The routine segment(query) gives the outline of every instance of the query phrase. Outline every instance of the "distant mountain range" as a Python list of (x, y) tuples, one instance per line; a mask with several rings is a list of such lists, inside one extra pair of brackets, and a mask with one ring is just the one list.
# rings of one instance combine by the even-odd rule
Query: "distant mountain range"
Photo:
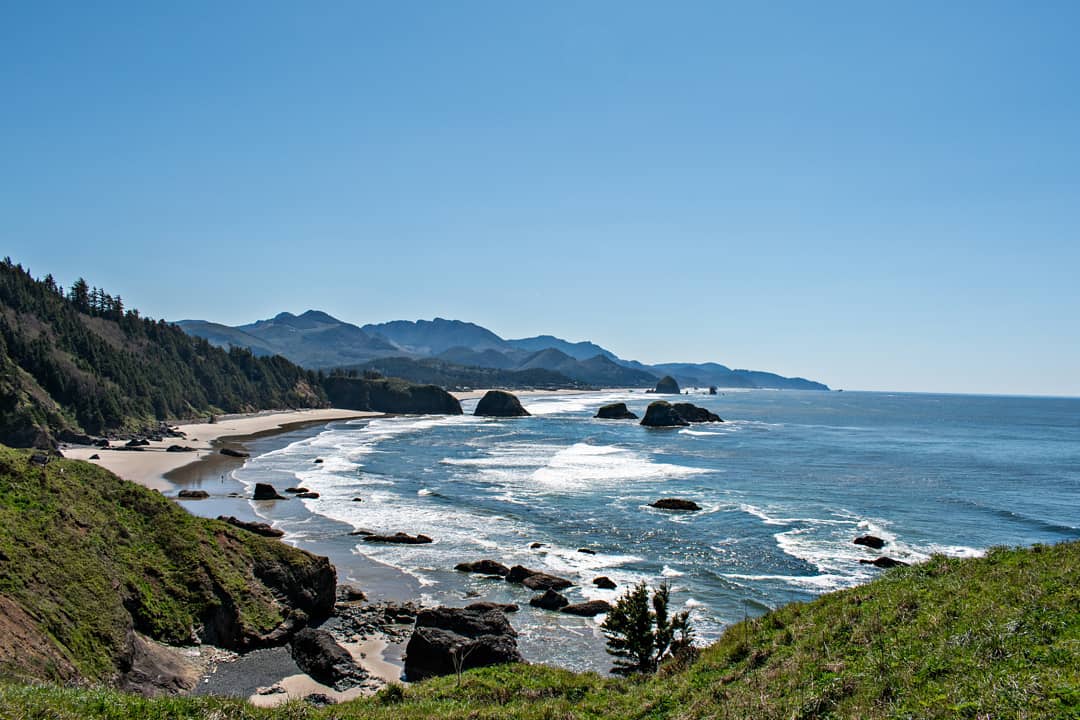
[(549, 335), (507, 340), (474, 323), (443, 319), (390, 322), (357, 326), (337, 319), (321, 311), (310, 310), (299, 315), (283, 312), (273, 318), (235, 327), (201, 320), (184, 320), (177, 323), (185, 331), (221, 347), (246, 347), (257, 355), (279, 354), (306, 368), (373, 370), (419, 382), (433, 382), (451, 387), (489, 383), (507, 386), (563, 386), (646, 387), (654, 385), (659, 377), (672, 374), (682, 386), (829, 390), (826, 385), (801, 378), (788, 378), (768, 372), (734, 369), (715, 363), (668, 363), (651, 366), (623, 359), (593, 342), (571, 342)]

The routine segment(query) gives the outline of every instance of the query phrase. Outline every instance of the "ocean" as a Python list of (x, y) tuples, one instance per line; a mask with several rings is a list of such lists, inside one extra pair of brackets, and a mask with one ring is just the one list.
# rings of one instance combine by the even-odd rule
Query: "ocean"
[[(321, 495), (303, 502), (310, 514), (290, 502), (252, 503), (256, 513), (286, 532), (286, 540), (298, 543), (332, 534), (337, 538), (339, 574), (362, 586), (371, 561), (403, 572), (424, 603), (461, 605), (481, 599), (519, 603), (523, 610), (510, 616), (526, 658), (578, 670), (610, 668), (597, 621), (529, 608), (530, 590), (453, 571), (457, 563), (488, 558), (568, 577), (578, 584), (565, 593), (572, 602), (601, 597), (612, 601), (636, 581), (671, 584), (673, 605), (690, 610), (699, 643), (716, 639), (726, 625), (781, 605), (869, 581), (882, 571), (858, 561), (883, 555), (915, 563), (935, 553), (975, 557), (991, 546), (1051, 543), (1080, 537), (1080, 399), (754, 390), (682, 397), (719, 414), (726, 422), (675, 429), (646, 429), (635, 422), (592, 419), (599, 405), (622, 401), (640, 415), (655, 396), (629, 391), (524, 397), (528, 418), (488, 419), (469, 416), (477, 401), (466, 401), (464, 417), (416, 416), (350, 421), (260, 441), (258, 452), (232, 475), (245, 486), (268, 480), (280, 489), (299, 484)], [(347, 535), (349, 530), (424, 533), (436, 541), (428, 545), (377, 545)], [(703, 508), (691, 513), (657, 510), (648, 505), (660, 497), (690, 498)], [(880, 552), (854, 544), (852, 539), (867, 533), (887, 540)], [(591, 581), (602, 574), (619, 584), (616, 590), (599, 590)]]

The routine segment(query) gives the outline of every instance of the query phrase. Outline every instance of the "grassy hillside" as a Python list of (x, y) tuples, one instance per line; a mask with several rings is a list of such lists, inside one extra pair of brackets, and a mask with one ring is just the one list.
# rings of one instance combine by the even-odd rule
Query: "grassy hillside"
[(217, 699), (173, 698), (153, 701), (108, 691), (76, 691), (45, 687), (0, 686), (0, 712), (4, 717), (95, 718), (376, 718), (390, 720), (417, 718), (784, 718), (1080, 718), (1080, 542), (1047, 547), (992, 550), (985, 558), (964, 560), (937, 557), (921, 566), (892, 570), (868, 585), (827, 595), (811, 603), (791, 605), (734, 626), (692, 664), (665, 667), (657, 678), (615, 679), (538, 667), (514, 666), (470, 671), (459, 689), (454, 678), (434, 680), (407, 689), (389, 688), (374, 698), (322, 710), (297, 704), (273, 711), (257, 710), (239, 702)]
[(119, 682), (132, 661), (134, 631), (168, 643), (191, 643), (195, 635), (221, 645), (239, 648), (258, 644), (297, 608), (311, 615), (326, 614), (333, 605), (334, 573), (327, 560), (223, 523), (194, 517), (171, 500), (88, 463), (56, 459), (40, 466), (29, 452), (0, 447), (0, 677), (75, 682)]
[(326, 401), (315, 375), (280, 357), (256, 357), (248, 350), (223, 350), (164, 322), (141, 318), (137, 311), (125, 308), (122, 300), (78, 280), (66, 292), (49, 276), (37, 281), (28, 271), (6, 259), (0, 263), (0, 442), (15, 446), (48, 445), (52, 437), (66, 430), (99, 433), (112, 429), (142, 426), (153, 421), (216, 412), (238, 412), (274, 408), (323, 406)]

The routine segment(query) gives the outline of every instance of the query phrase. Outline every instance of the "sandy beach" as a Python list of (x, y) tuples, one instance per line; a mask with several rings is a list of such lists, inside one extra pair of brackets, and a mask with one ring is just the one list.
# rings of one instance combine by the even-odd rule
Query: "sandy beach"
[[(62, 452), (65, 457), (82, 460), (90, 460), (123, 478), (163, 492), (174, 489), (174, 485), (165, 478), (167, 474), (217, 452), (216, 441), (281, 431), (308, 424), (377, 416), (382, 413), (337, 409), (336, 408), (263, 413), (220, 417), (213, 423), (206, 422), (180, 425), (179, 430), (185, 434), (184, 438), (166, 438), (160, 441), (152, 441), (140, 451), (119, 450), (80, 446), (64, 448)], [(177, 445), (193, 448), (192, 452), (166, 452), (167, 447)], [(91, 460), (92, 455), (98, 455), (99, 459)]]

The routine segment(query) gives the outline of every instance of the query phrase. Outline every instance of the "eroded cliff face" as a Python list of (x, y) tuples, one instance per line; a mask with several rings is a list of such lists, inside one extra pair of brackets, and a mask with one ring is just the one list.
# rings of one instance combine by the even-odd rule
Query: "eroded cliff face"
[(171, 500), (88, 463), (39, 457), (0, 446), (0, 675), (22, 679), (111, 684), (155, 693), (184, 689), (168, 655), (153, 643), (179, 645), (200, 642), (240, 651), (287, 642), (297, 630), (332, 613), (337, 574), (328, 560), (223, 522), (193, 517)]

